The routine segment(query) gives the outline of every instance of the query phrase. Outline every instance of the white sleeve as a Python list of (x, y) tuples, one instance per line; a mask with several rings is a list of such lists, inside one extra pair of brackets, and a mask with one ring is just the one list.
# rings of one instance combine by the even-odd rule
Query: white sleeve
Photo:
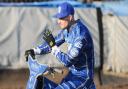
[(38, 55), (42, 52), (41, 51), (38, 47), (34, 48), (33, 49), (35, 54)]

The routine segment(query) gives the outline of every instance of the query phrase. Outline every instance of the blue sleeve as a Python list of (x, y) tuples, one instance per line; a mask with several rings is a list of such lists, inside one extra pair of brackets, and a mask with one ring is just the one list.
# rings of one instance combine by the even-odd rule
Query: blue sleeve
[(71, 45), (73, 45), (70, 50), (66, 53), (60, 52), (58, 52), (56, 56), (59, 60), (59, 61), (65, 65), (65, 66), (70, 67), (71, 66), (79, 60), (79, 58), (78, 58), (83, 51), (85, 47), (87, 44), (87, 42), (85, 38), (77, 37), (73, 44)]
[(51, 50), (50, 46), (46, 43), (46, 42), (42, 44), (35, 48), (38, 48), (40, 51), (39, 55), (40, 54), (45, 54), (50, 52)]
[[(51, 52), (51, 49), (49, 45), (45, 42), (46, 43), (44, 43), (36, 47), (41, 51), (40, 54), (45, 54)], [(59, 46), (63, 43), (64, 43), (65, 40), (64, 39), (63, 31), (61, 31), (55, 38), (56, 45)]]
[(63, 43), (65, 42), (63, 30), (55, 37), (56, 45), (59, 46)]

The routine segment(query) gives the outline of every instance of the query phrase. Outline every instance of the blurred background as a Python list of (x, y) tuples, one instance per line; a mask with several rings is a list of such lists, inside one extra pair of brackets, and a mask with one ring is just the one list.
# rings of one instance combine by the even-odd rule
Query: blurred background
[[(42, 38), (42, 33), (47, 24), (54, 35), (56, 35), (60, 31), (55, 18), (52, 17), (57, 11), (57, 6), (61, 3), (66, 1), (72, 4), (76, 10), (75, 15), (75, 19), (81, 19), (84, 24), (88, 27), (91, 34), (94, 42), (95, 56), (95, 81), (97, 89), (128, 89), (128, 47), (127, 48), (128, 42), (128, 1), (126, 0), (0, 0), (0, 89), (25, 89), (25, 88), (29, 74), (28, 66), (25, 60), (24, 54), (25, 50), (35, 47), (45, 41)], [(45, 55), (36, 56), (38, 62), (43, 64), (47, 64), (54, 67), (62, 68), (64, 71), (63, 76), (65, 76), (68, 71), (63, 65), (56, 60), (57, 59), (50, 54)], [(59, 83), (62, 78), (61, 74), (55, 74), (57, 78), (52, 78), (50, 75), (46, 76), (54, 81)], [(60, 48), (61, 48), (63, 52), (67, 52), (67, 44), (63, 44)]]

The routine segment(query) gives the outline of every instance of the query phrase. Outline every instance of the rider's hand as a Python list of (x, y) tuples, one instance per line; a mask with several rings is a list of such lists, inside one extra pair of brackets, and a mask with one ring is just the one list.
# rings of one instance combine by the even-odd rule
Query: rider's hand
[(28, 61), (28, 56), (30, 55), (34, 60), (35, 58), (35, 54), (33, 49), (29, 49), (31, 50), (26, 50), (25, 53), (26, 61)]
[(50, 30), (49, 29), (45, 29), (43, 33), (43, 38), (48, 44), (52, 49), (53, 45), (54, 47), (56, 43), (55, 44), (55, 40)]

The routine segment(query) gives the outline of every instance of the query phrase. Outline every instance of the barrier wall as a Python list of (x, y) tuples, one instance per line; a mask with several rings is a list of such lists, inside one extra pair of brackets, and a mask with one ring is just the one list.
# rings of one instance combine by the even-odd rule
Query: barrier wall
[[(56, 11), (57, 9), (56, 8), (38, 7), (0, 7), (0, 18), (1, 16), (0, 25), (1, 28), (0, 33), (0, 50), (1, 48), (0, 55), (0, 65), (3, 67), (9, 67), (7, 66), (16, 67), (24, 67), (25, 63), (26, 64), (25, 60), (24, 55), (25, 50), (29, 49), (38, 45), (42, 43), (43, 42), (42, 37), (42, 33), (45, 28), (45, 27), (48, 23), (50, 25), (54, 35), (56, 35), (59, 31), (59, 27), (57, 27), (56, 22), (56, 18), (55, 20), (52, 16), (58, 11)], [(98, 34), (97, 24), (96, 15), (96, 11), (97, 10), (88, 8), (89, 9), (79, 8), (74, 8), (76, 9), (76, 13), (75, 18), (80, 18), (84, 24), (88, 26), (93, 37), (95, 45), (95, 55), (96, 59), (99, 59), (99, 55)], [(46, 56), (44, 55), (37, 57), (39, 61), (40, 61), (43, 63), (54, 64), (58, 65), (58, 63), (54, 57), (50, 54)], [(52, 27), (52, 25), (54, 27), (54, 31)]]
[[(1, 48), (0, 55), (0, 68), (20, 68), (27, 67), (27, 62), (26, 64), (24, 54), (25, 50), (35, 47), (45, 41), (42, 38), (42, 33), (45, 28), (45, 27), (48, 23), (54, 35), (58, 33), (60, 28), (56, 25), (56, 19), (52, 17), (57, 11), (57, 7), (52, 7), (24, 6), (20, 7), (14, 6), (1, 6), (0, 9), (0, 50)], [(128, 68), (127, 70), (128, 64), (127, 62), (128, 58), (128, 54), (127, 56), (128, 50), (127, 46), (128, 44), (127, 36), (128, 34), (128, 16), (118, 16), (114, 14), (109, 14), (103, 11), (103, 17), (104, 37), (104, 63), (105, 69), (112, 69), (113, 71), (120, 72), (128, 72)], [(76, 12), (75, 17), (77, 19), (81, 19), (82, 21), (89, 29), (93, 38), (95, 51), (95, 67), (99, 66), (99, 59), (100, 61), (99, 52), (99, 32), (98, 28), (96, 12), (96, 8), (75, 7)], [(58, 62), (57, 59), (50, 54), (46, 54), (48, 55), (43, 55), (35, 57), (37, 58), (39, 62), (47, 64), (54, 66), (64, 66)], [(66, 52), (67, 44), (63, 44), (61, 47), (64, 52)]]

